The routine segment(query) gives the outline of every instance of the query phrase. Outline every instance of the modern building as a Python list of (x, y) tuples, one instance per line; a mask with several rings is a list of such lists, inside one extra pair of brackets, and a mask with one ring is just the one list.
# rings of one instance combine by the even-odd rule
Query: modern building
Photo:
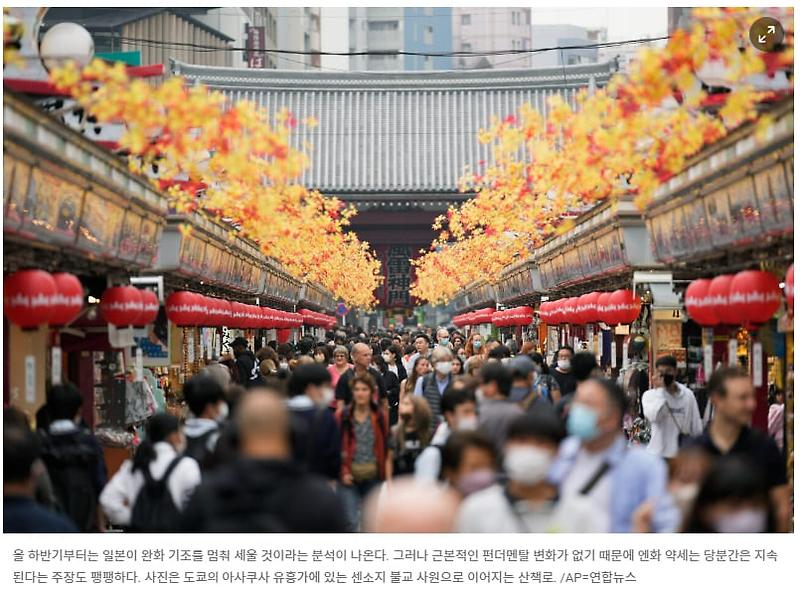
[(453, 68), (451, 56), (404, 56), (391, 53), (400, 51), (445, 54), (452, 51), (451, 8), (411, 8), (385, 7), (377, 8), (355, 7), (349, 9), (349, 52), (370, 52), (370, 55), (350, 56), (350, 70), (359, 71), (448, 70)]
[[(489, 8), (468, 7), (452, 9), (453, 52), (476, 53), (487, 53), (511, 50), (525, 51), (532, 48), (531, 9), (518, 7), (508, 8)], [(528, 52), (516, 54), (512, 53), (506, 54), (475, 56), (465, 55), (456, 57), (453, 66), (457, 69), (474, 69), (497, 68), (509, 69), (530, 68), (534, 65)]]
[(198, 11), (193, 14), (194, 18), (227, 35), (235, 40), (232, 45), (237, 48), (250, 47), (267, 50), (263, 53), (234, 52), (231, 66), (236, 67), (249, 66), (263, 68), (277, 68), (277, 55), (268, 51), (278, 49), (278, 8), (242, 7), (221, 7), (219, 8), (194, 8), (185, 10)]
[[(297, 7), (283, 7), (275, 9), (278, 14), (277, 45), (281, 50), (309, 52), (319, 52), (321, 48), (321, 21), (319, 8)], [(321, 58), (319, 54), (276, 54), (277, 68), (283, 70), (315, 70), (321, 67)]]
[(361, 240), (368, 241), (384, 264), (385, 285), (378, 292), (380, 303), (390, 316), (411, 317), (412, 303), (409, 292), (413, 274), (408, 259), (429, 246), (435, 234), (431, 227), (435, 217), (471, 195), (459, 192), (459, 180), (466, 166), (480, 168), (480, 162), (491, 163), (491, 146), (479, 144), (476, 131), (490, 124), (491, 117), (512, 114), (526, 101), (546, 115), (550, 95), (561, 95), (574, 107), (579, 89), (605, 85), (615, 70), (615, 64), (577, 65), (546, 69), (435, 72), (293, 72), (244, 69), (209, 68), (177, 62), (172, 64), (172, 71), (185, 77), (189, 83), (202, 83), (223, 92), (233, 101), (247, 97), (272, 113), (285, 106), (300, 120), (313, 115), (319, 122), (314, 129), (299, 127), (293, 134), (292, 144), (300, 148), (309, 142), (310, 167), (298, 182), (355, 205), (360, 212), (352, 219), (352, 228)]
[(607, 32), (604, 28), (590, 29), (574, 25), (533, 25), (532, 30), (532, 49), (541, 51), (533, 53), (531, 61), (533, 67), (541, 68), (580, 64), (591, 64), (599, 61), (599, 48), (590, 46), (607, 41)]

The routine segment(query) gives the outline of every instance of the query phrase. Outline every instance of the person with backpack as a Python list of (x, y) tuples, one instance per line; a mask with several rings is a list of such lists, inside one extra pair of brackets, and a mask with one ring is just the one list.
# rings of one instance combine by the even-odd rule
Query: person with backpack
[(146, 438), (137, 448), (133, 459), (126, 460), (104, 489), (100, 496), (100, 503), (110, 523), (137, 532), (164, 532), (177, 530), (180, 519), (180, 513), (201, 481), (200, 467), (196, 461), (183, 455), (186, 441), (177, 418), (171, 414), (159, 413), (149, 419), (146, 426)]
[(73, 521), (81, 532), (97, 531), (103, 528), (102, 516), (98, 507), (98, 498), (107, 480), (107, 472), (102, 449), (93, 434), (86, 429), (79, 426), (82, 397), (77, 387), (70, 383), (53, 385), (47, 395), (47, 409), (51, 421), (46, 430), (39, 430), (42, 449), (42, 459), (47, 469), (58, 504), (59, 510)]
[(377, 389), (374, 378), (366, 372), (352, 378), (351, 383), (352, 403), (345, 408), (339, 416), (342, 434), (341, 492), (345, 502), (351, 530), (358, 531), (361, 515), (361, 506), (365, 497), (382, 482), (386, 480), (386, 464), (388, 429), (388, 422), (385, 412), (371, 399)]
[(257, 362), (254, 354), (249, 348), (247, 341), (242, 337), (237, 337), (232, 341), (231, 346), (235, 358), (235, 362), (238, 370), (238, 383), (246, 387), (250, 387), (251, 383), (257, 379), (258, 375)]
[(288, 390), (291, 397), (287, 402), (292, 432), (292, 450), (295, 461), (309, 471), (317, 474), (331, 481), (336, 481), (339, 477), (341, 462), (341, 437), (334, 413), (330, 406), (335, 400), (331, 376), (324, 364), (314, 363), (299, 366), (292, 374), (288, 384)]
[(220, 466), (206, 477), (194, 493), (183, 513), (181, 532), (276, 533), (302, 532), (307, 533), (344, 532), (347, 527), (342, 501), (323, 479), (304, 470), (292, 458), (289, 415), (281, 395), (269, 388), (257, 388), (249, 391), (236, 411), (234, 423), (238, 438), (236, 460)]
[(203, 375), (196, 375), (188, 380), (183, 387), (183, 396), (189, 408), (191, 415), (185, 423), (184, 432), (186, 439), (186, 455), (194, 459), (199, 463), (202, 470), (206, 470), (212, 468), (214, 464), (214, 452), (222, 427), (228, 415), (228, 407), (224, 390), (211, 378)]

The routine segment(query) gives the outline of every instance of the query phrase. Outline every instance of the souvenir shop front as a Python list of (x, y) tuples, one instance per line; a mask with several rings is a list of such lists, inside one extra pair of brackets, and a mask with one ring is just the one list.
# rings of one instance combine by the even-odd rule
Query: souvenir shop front
[(303, 317), (303, 324), (302, 333), (311, 335), (320, 341), (324, 341), (326, 331), (336, 326), (336, 319), (333, 315), (336, 309), (337, 304), (332, 295), (317, 284), (307, 282), (302, 285), (298, 299), (297, 310)]
[(652, 313), (659, 305), (652, 295), (640, 296), (632, 292), (634, 280), (643, 273), (653, 277), (661, 266), (655, 261), (640, 214), (630, 199), (602, 204), (582, 216), (570, 231), (544, 244), (536, 253), (534, 258), (538, 266), (542, 297), (539, 306), (539, 319), (544, 325), (540, 341), (548, 359), (552, 358), (559, 346), (568, 345), (577, 350), (590, 350), (599, 356), (601, 367), (616, 376), (632, 367), (647, 370), (649, 359), (647, 348), (650, 340), (650, 324)]
[[(535, 317), (534, 306), (538, 304), (543, 290), (538, 268), (534, 260), (530, 259), (513, 265), (508, 268), (501, 274), (501, 278), (495, 286), (495, 292), (498, 304), (504, 308), (498, 312), (495, 325), (500, 328), (502, 335), (515, 338), (518, 343), (529, 342), (535, 343), (539, 352), (543, 351), (543, 340), (546, 336), (546, 332)], [(515, 309), (513, 313), (504, 315), (502, 314)]]
[(497, 332), (492, 325), (492, 315), (495, 311), (497, 300), (494, 286), (484, 281), (480, 281), (470, 284), (460, 293), (454, 297), (453, 302), (457, 314), (453, 319), (453, 323), (456, 327), (463, 328), (469, 333), (480, 333), (484, 338), (497, 337)]
[(787, 387), (787, 373), (793, 369), (792, 316), (782, 296), (784, 288), (794, 284), (786, 278), (793, 260), (793, 102), (781, 102), (770, 107), (771, 124), (759, 132), (755, 124), (746, 125), (694, 157), (683, 171), (662, 186), (645, 215), (657, 260), (671, 270), (675, 292), (682, 294), (686, 312), (675, 322), (670, 345), (659, 348), (687, 355), (689, 383), (701, 397), (710, 372), (722, 364), (738, 364), (750, 369), (760, 402), (753, 424), (766, 429), (768, 396)]

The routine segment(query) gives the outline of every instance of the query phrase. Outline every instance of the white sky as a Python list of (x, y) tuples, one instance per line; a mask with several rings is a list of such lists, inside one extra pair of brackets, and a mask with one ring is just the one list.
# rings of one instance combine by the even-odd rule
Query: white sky
[(659, 37), (667, 34), (667, 7), (648, 7), (592, 8), (570, 7), (555, 8), (535, 7), (532, 11), (532, 25), (568, 24), (586, 27), (605, 27), (608, 31), (609, 41), (617, 41), (645, 37)]

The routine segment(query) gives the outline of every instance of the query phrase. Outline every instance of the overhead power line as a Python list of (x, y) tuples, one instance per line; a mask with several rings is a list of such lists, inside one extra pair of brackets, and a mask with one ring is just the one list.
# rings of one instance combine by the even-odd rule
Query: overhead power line
[(670, 36), (665, 36), (573, 45), (552, 46), (542, 48), (520, 49), (511, 49), (487, 51), (468, 51), (434, 52), (395, 50), (374, 50), (346, 52), (337, 52), (310, 50), (258, 49), (242, 47), (219, 47), (189, 42), (179, 42), (120, 36), (113, 36), (115, 40), (126, 43), (137, 44), (148, 44), (152, 47), (168, 47), (178, 49), (190, 49), (202, 52), (245, 52), (310, 56), (411, 56), (444, 57), (478, 57), (512, 55), (527, 55), (553, 51), (594, 49), (616, 47), (632, 44), (649, 43), (668, 40)]

